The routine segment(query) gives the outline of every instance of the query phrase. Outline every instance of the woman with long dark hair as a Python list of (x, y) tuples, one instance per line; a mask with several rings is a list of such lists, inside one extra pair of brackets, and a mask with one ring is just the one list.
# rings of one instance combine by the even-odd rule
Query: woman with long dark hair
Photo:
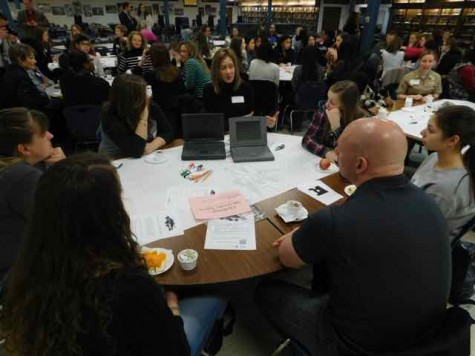
[(53, 148), (50, 140), (54, 137), (48, 130), (48, 120), (43, 113), (25, 108), (14, 108), (10, 109), (0, 110), (0, 246), (0, 285), (8, 269), (12, 266), (22, 241), (25, 229), (33, 202), (33, 194), (38, 180), (47, 166), (59, 161), (65, 157), (61, 148)]
[(278, 44), (274, 51), (274, 62), (279, 65), (284, 64), (294, 64), (296, 59), (294, 51), (291, 47), (292, 43), (291, 37), (287, 35), (284, 35), (279, 38)]
[(362, 69), (363, 65), (362, 61), (358, 57), (358, 38), (354, 35), (344, 35), (342, 42), (338, 49), (332, 48), (328, 49), (327, 57), (328, 61), (327, 68), (327, 85), (330, 86), (339, 81), (345, 80), (349, 80), (354, 72), (356, 72)]
[(231, 39), (230, 47), (234, 52), (238, 61), (239, 66), (238, 66), (241, 77), (246, 78), (248, 77), (247, 73), (249, 66), (246, 49), (246, 44), (244, 38), (242, 38), (238, 36), (235, 37)]
[(348, 124), (357, 119), (367, 116), (367, 114), (360, 106), (360, 93), (356, 84), (351, 81), (340, 81), (331, 86), (328, 92), (328, 99), (324, 109), (316, 111), (313, 119), (302, 140), (302, 145), (309, 151), (321, 157), (324, 157), (332, 161), (337, 161), (337, 156), (334, 150), (337, 145), (337, 141), (340, 135)]
[(1, 330), (5, 333), (5, 347), (15, 355), (149, 355), (156, 353), (167, 355), (190, 355), (190, 350), (184, 330), (177, 299), (174, 294), (164, 294), (162, 289), (149, 274), (130, 228), (130, 220), (122, 202), (122, 188), (116, 171), (107, 158), (94, 154), (85, 154), (62, 161), (51, 168), (39, 180), (35, 195), (35, 202), (27, 235), (17, 261), (7, 279), (0, 319)]
[(447, 46), (448, 44), (448, 49), (442, 56), (436, 70), (440, 75), (447, 75), (455, 66), (457, 64), (461, 61), (463, 56), (461, 50), (458, 46), (456, 38), (452, 36), (448, 39)]
[(150, 153), (162, 147), (172, 140), (173, 136), (172, 129), (165, 115), (159, 106), (152, 101), (146, 94), (146, 83), (143, 78), (132, 75), (120, 75), (114, 81), (110, 93), (109, 101), (104, 106), (101, 119), (101, 135), (102, 139), (98, 150), (115, 157), (133, 157), (137, 158)]
[(475, 110), (465, 106), (454, 105), (439, 109), (429, 120), (427, 128), (422, 131), (422, 141), (427, 151), (433, 151), (419, 167), (412, 178), (412, 182), (424, 190), (435, 199), (445, 216), (449, 226), (449, 232), (451, 240), (457, 236), (460, 230), (475, 214)]
[(319, 52), (316, 46), (310, 46), (304, 48), (301, 53), (301, 65), (297, 65), (294, 70), (291, 83), (293, 92), (297, 93), (299, 89), (301, 83), (306, 81), (311, 82), (318, 82), (323, 85), (324, 74), (322, 69), (318, 62), (319, 56)]
[(179, 107), (180, 97), (186, 94), (186, 89), (179, 69), (171, 63), (169, 52), (166, 46), (159, 44), (153, 44), (150, 49), (150, 55), (154, 71), (145, 73), (144, 78), (152, 88), (153, 97), (153, 101), (158, 104), (165, 113), (173, 128), (174, 134), (180, 134), (180, 129), (181, 111)]

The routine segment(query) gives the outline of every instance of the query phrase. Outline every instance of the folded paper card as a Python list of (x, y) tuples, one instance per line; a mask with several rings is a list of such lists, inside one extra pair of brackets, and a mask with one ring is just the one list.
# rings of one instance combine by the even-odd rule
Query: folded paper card
[(251, 209), (248, 203), (244, 197), (239, 191), (235, 190), (235, 191), (224, 192), (209, 196), (190, 198), (190, 206), (193, 214), (196, 220), (203, 220), (216, 219), (251, 212)]

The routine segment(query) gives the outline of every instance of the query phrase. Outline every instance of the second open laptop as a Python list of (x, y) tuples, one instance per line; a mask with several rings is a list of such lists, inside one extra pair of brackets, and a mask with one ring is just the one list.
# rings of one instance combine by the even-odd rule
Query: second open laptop
[(267, 145), (267, 134), (266, 117), (236, 117), (234, 118), (230, 118), (230, 137), (231, 155), (234, 162), (270, 161), (275, 159)]
[(224, 141), (224, 114), (208, 113), (196, 113), (192, 114), (182, 114), (182, 123), (184, 144), (181, 158), (184, 160), (208, 160), (225, 159), (226, 155)]

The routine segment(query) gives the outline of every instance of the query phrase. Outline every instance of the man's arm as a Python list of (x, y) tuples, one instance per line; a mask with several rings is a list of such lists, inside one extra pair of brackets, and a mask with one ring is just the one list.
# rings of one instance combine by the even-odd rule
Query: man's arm
[(292, 234), (298, 229), (294, 229), (293, 231), (283, 236), (274, 242), (274, 246), (279, 247), (279, 258), (282, 264), (287, 267), (294, 268), (299, 268), (305, 265), (305, 263), (297, 254), (293, 245), (292, 240)]

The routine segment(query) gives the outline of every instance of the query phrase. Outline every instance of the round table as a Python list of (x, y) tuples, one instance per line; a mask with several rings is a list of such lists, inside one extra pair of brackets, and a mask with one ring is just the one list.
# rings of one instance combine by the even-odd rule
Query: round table
[[(299, 184), (310, 179), (322, 179), (329, 175), (318, 171), (316, 167), (320, 159), (301, 147), (301, 137), (272, 133), (268, 133), (268, 145), (275, 156), (275, 161), (263, 162), (234, 163), (229, 156), (225, 160), (213, 161), (196, 161), (195, 164), (202, 164), (207, 168), (212, 168), (214, 172), (202, 187), (207, 186), (217, 192), (221, 192), (238, 189), (247, 199), (250, 204), (255, 204), (265, 211), (267, 219), (255, 223), (257, 250), (251, 251), (204, 250), (206, 225), (195, 221), (189, 207), (177, 209), (185, 231), (183, 235), (162, 239), (157, 235), (157, 242), (146, 242), (146, 246), (172, 249), (175, 257), (180, 250), (187, 248), (195, 249), (199, 254), (197, 269), (190, 272), (182, 271), (177, 260), (170, 270), (158, 276), (157, 280), (164, 285), (193, 285), (219, 283), (255, 277), (273, 272), (282, 268), (278, 258), (278, 251), (272, 247), (272, 242), (286, 232), (285, 226), (273, 209), (279, 205), (282, 200), (299, 199), (310, 212), (324, 206), (294, 188)], [(151, 164), (146, 162), (146, 158), (117, 160), (115, 164), (122, 164), (118, 170), (122, 182), (124, 203), (133, 221), (135, 216), (159, 210), (167, 209), (167, 190), (170, 188), (187, 189), (201, 186), (181, 177), (179, 172), (191, 162), (180, 161), (182, 147), (172, 147), (162, 151), (168, 156), (168, 161), (162, 164)], [(337, 173), (329, 184), (335, 185), (337, 192), (342, 193), (344, 185)], [(286, 148), (276, 151), (274, 148), (283, 144)]]

